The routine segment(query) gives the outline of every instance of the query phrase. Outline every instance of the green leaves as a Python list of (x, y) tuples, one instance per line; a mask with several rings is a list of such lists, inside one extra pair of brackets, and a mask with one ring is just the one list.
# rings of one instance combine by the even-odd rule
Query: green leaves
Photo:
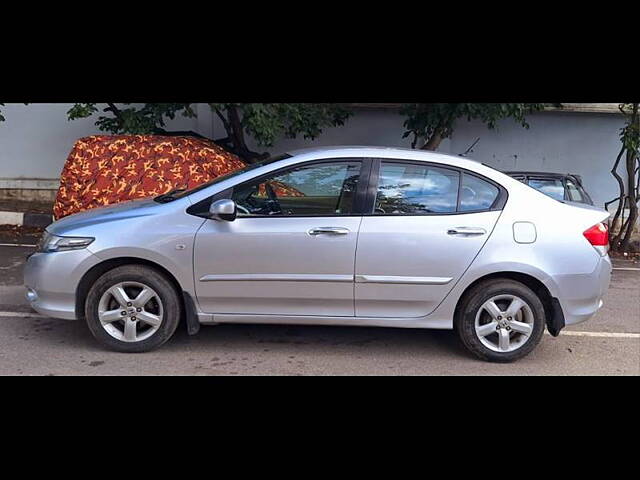
[[(347, 104), (331, 103), (208, 103), (222, 122), (228, 136), (220, 141), (222, 145), (246, 159), (265, 155), (249, 151), (245, 139), (246, 134), (253, 136), (259, 146), (270, 147), (280, 138), (295, 138), (299, 136), (311, 140), (317, 138), (326, 128), (342, 126), (352, 114)], [(543, 109), (546, 104), (538, 103), (413, 103), (402, 105), (400, 112), (405, 118), (403, 139), (413, 135), (413, 147), (417, 146), (419, 140), (424, 140), (424, 149), (437, 149), (442, 140), (451, 136), (457, 120), (463, 118), (469, 120), (478, 119), (493, 130), (501, 119), (511, 118), (527, 129), (526, 114)], [(148, 103), (138, 107), (128, 103), (117, 106), (110, 102), (102, 111), (106, 114), (98, 116), (96, 124), (101, 130), (113, 133), (138, 134), (155, 134), (164, 127), (167, 119), (173, 119), (179, 114), (191, 118), (197, 116), (192, 103)], [(100, 112), (99, 104), (91, 103), (74, 104), (68, 113), (68, 119), (87, 118)]]
[(98, 111), (95, 103), (76, 103), (67, 113), (68, 119), (69, 121), (81, 118), (85, 118), (89, 117)]
[(300, 134), (303, 138), (313, 140), (321, 134), (324, 128), (344, 125), (351, 113), (344, 105), (330, 103), (251, 103), (241, 104), (242, 118), (242, 123), (246, 131), (255, 138), (259, 145), (269, 147), (279, 138), (283, 137), (290, 138), (295, 138)]
[[(195, 117), (196, 115), (189, 103), (146, 103), (141, 107), (118, 107), (111, 102), (101, 111), (112, 114), (108, 116), (102, 115), (96, 120), (96, 124), (100, 130), (116, 134), (151, 134), (156, 132), (158, 128), (164, 127), (167, 118), (172, 119), (179, 113), (186, 117)], [(76, 103), (67, 113), (69, 121), (81, 118), (87, 118), (100, 111), (96, 103)], [(132, 105), (129, 103), (124, 103), (123, 106)]]
[(626, 118), (626, 124), (624, 128), (622, 128), (620, 134), (622, 143), (627, 150), (633, 152), (637, 155), (640, 150), (640, 118), (638, 113), (639, 107), (639, 103), (624, 103), (619, 105), (619, 109)]
[[(343, 125), (351, 113), (344, 105), (329, 103), (209, 103), (211, 108), (221, 120), (227, 132), (227, 138), (221, 140), (222, 145), (247, 160), (254, 160), (265, 155), (250, 151), (246, 145), (245, 134), (251, 135), (260, 146), (272, 146), (277, 139), (282, 137), (295, 138), (300, 134), (306, 139), (315, 139), (321, 134), (324, 128)], [(192, 103), (149, 103), (142, 106), (133, 106), (129, 103), (119, 104), (108, 103), (102, 111), (110, 115), (100, 115), (95, 122), (101, 130), (116, 134), (155, 134), (164, 127), (167, 119), (173, 119), (179, 114), (191, 118), (197, 116)], [(68, 112), (68, 120), (90, 117), (101, 111), (96, 103), (76, 103)]]
[[(296, 138), (298, 134), (307, 139), (316, 139), (326, 127), (343, 125), (351, 113), (347, 108), (339, 104), (325, 103), (210, 103), (211, 108), (224, 117), (225, 127), (232, 122), (228, 115), (233, 107), (238, 113), (243, 130), (253, 136), (261, 146), (271, 146), (280, 137)], [(102, 114), (95, 123), (100, 129), (111, 133), (144, 134), (154, 133), (157, 129), (165, 126), (166, 119), (174, 119), (177, 114), (192, 118), (197, 116), (191, 103), (148, 103), (141, 107), (126, 107), (131, 104), (125, 103), (122, 108), (110, 103), (103, 111), (112, 113), (108, 116)], [(68, 120), (91, 117), (100, 110), (95, 103), (76, 103), (68, 112)]]
[(408, 118), (403, 122), (406, 129), (403, 138), (414, 135), (414, 147), (416, 146), (418, 139), (424, 139), (427, 145), (436, 149), (442, 139), (450, 137), (453, 132), (456, 120), (463, 117), (468, 120), (479, 119), (491, 129), (495, 128), (498, 121), (504, 118), (512, 118), (524, 127), (529, 128), (525, 118), (528, 113), (544, 109), (545, 104), (537, 103), (416, 103), (412, 104), (403, 104), (400, 113)]

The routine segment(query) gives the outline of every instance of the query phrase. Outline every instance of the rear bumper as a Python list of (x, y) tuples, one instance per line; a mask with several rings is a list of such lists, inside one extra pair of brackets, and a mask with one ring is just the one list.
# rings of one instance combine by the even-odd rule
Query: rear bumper
[(599, 261), (594, 271), (588, 274), (558, 275), (553, 278), (557, 286), (558, 293), (557, 297), (562, 308), (566, 325), (574, 325), (588, 320), (598, 312), (603, 307), (603, 298), (607, 291), (611, 280), (612, 265), (609, 256), (605, 255)]
[(49, 317), (70, 320), (76, 320), (75, 304), (77, 287), (83, 275), (93, 266), (101, 261), (87, 249), (63, 252), (49, 253), (37, 253), (30, 256), (25, 264), (24, 273), (24, 282), (27, 289), (26, 297), (31, 307), (39, 313)]

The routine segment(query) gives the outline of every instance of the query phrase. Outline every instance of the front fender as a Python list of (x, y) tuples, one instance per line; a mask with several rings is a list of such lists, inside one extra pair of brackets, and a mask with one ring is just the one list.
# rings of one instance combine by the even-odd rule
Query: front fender
[[(170, 272), (179, 284), (181, 289), (192, 295), (196, 294), (193, 276), (192, 259), (192, 250), (191, 246), (179, 242), (174, 245), (170, 245), (158, 246), (158, 249), (150, 249), (138, 247), (118, 247), (105, 249), (98, 251), (92, 253), (102, 261), (115, 260), (125, 258), (138, 259), (150, 262), (158, 265)], [(185, 248), (177, 249), (177, 246), (183, 247)]]

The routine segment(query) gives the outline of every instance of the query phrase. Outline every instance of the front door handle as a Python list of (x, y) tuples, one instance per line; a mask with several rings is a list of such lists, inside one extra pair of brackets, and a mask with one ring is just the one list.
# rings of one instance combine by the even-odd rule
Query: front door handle
[(452, 228), (447, 231), (447, 235), (464, 236), (481, 236), (487, 234), (486, 230), (482, 228), (472, 227), (455, 227), (457, 228)]
[(323, 235), (346, 235), (350, 233), (350, 229), (339, 227), (317, 227), (308, 231), (308, 234), (312, 236)]

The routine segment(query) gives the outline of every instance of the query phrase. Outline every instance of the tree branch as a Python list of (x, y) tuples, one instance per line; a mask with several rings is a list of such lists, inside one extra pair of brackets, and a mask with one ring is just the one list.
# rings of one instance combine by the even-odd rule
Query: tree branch
[[(621, 176), (617, 172), (618, 167), (622, 157), (626, 149), (627, 148), (623, 145), (620, 152), (617, 157), (611, 172), (618, 184), (619, 188), (619, 196), (617, 198), (605, 203), (605, 209), (608, 209), (608, 206), (616, 201), (619, 201), (616, 212), (611, 222), (612, 229), (614, 228), (622, 212), (624, 207), (625, 191), (624, 182)], [(623, 229), (621, 229), (619, 234), (615, 235), (612, 241), (612, 245), (616, 247), (618, 238)]]
[(103, 110), (105, 112), (111, 112), (116, 118), (118, 122), (119, 127), (122, 128), (124, 124), (124, 120), (121, 112), (114, 103), (107, 103), (108, 107)]
[(218, 108), (214, 108), (214, 112), (215, 112), (222, 122), (224, 127), (227, 132), (227, 140), (231, 139), (232, 133), (229, 123), (225, 117), (222, 113)]
[(105, 112), (112, 112), (114, 115), (118, 120), (122, 121), (122, 116), (121, 112), (114, 103), (107, 103), (108, 107), (103, 110)]
[(439, 125), (429, 139), (421, 149), (424, 150), (434, 151), (437, 150), (442, 142), (444, 129), (441, 127)]
[(639, 103), (632, 104), (632, 113), (630, 123), (631, 128), (629, 130), (633, 140), (626, 144), (631, 146), (627, 149), (626, 166), (628, 184), (627, 185), (628, 193), (629, 217), (627, 222), (623, 229), (624, 235), (619, 248), (623, 251), (627, 251), (629, 248), (632, 234), (639, 215), (636, 193), (636, 185), (635, 174), (638, 151), (639, 138), (634, 138), (636, 135), (640, 137), (640, 128), (636, 132), (636, 123), (638, 120), (638, 115)]

